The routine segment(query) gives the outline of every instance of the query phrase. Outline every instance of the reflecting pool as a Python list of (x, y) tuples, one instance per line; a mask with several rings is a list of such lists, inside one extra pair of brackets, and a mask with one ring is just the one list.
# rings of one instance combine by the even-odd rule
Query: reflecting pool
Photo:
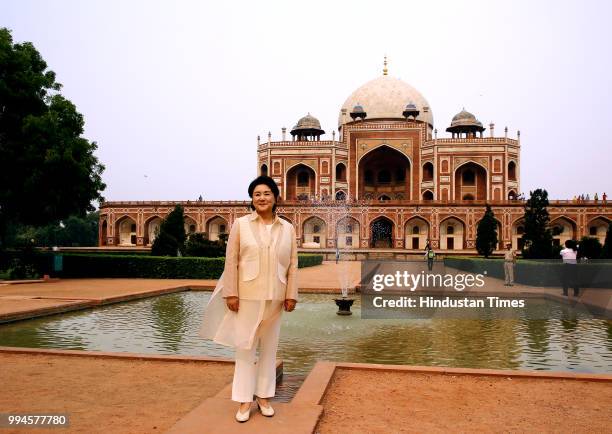
[[(278, 357), (284, 360), (284, 372), (289, 375), (306, 375), (318, 360), (479, 368), (545, 370), (608, 373), (612, 372), (612, 321), (593, 317), (587, 312), (574, 310), (564, 305), (547, 302), (548, 319), (530, 319), (529, 313), (522, 319), (496, 319), (486, 315), (476, 319), (361, 319), (359, 296), (354, 303), (352, 316), (337, 316), (334, 295), (304, 294), (294, 313), (284, 314)], [(0, 346), (8, 346), (164, 354), (179, 354), (233, 357), (233, 350), (202, 339), (197, 335), (205, 305), (210, 296), (209, 292), (188, 291), (162, 296), (13, 323), (0, 326)]]

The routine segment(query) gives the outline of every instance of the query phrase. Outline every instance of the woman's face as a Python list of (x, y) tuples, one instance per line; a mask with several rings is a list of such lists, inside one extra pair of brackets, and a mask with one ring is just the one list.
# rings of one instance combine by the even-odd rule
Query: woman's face
[(252, 198), (255, 209), (259, 214), (266, 214), (271, 213), (275, 200), (274, 194), (268, 186), (264, 184), (260, 184), (255, 187)]

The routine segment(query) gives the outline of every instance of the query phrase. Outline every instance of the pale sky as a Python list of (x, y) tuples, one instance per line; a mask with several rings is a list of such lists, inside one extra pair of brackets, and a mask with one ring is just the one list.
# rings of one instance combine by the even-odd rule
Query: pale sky
[(289, 129), (308, 112), (319, 119), (329, 141), (342, 103), (357, 87), (382, 74), (383, 55), (389, 57), (389, 74), (401, 78), (419, 90), (430, 103), (439, 137), (447, 137), (451, 118), (464, 107), (487, 126), (493, 120), (497, 137), (506, 125), (512, 138), (521, 130), (521, 191), (544, 187), (552, 198), (570, 198), (577, 193), (612, 192), (610, 139), (612, 135), (612, 48), (611, 3), (606, 1), (361, 1), (108, 1), (45, 1), (1, 0), (0, 26), (10, 28), (15, 42), (32, 41), (64, 87), (62, 93), (76, 104), (86, 121), (85, 137), (98, 143), (97, 156), (106, 167), (103, 178), (107, 185), (106, 200), (195, 200), (200, 194), (206, 199), (246, 199), (248, 182), (256, 175), (256, 135), (280, 140), (282, 126)]

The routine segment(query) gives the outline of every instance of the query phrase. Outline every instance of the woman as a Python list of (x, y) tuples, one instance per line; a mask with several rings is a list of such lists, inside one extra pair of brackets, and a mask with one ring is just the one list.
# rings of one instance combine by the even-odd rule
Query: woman
[[(254, 212), (235, 221), (228, 238), (224, 271), (207, 307), (200, 335), (221, 344), (236, 347), (236, 360), (232, 391), (232, 400), (241, 403), (235, 418), (239, 423), (249, 420), (251, 403), (255, 394), (258, 407), (263, 415), (270, 417), (275, 413), (268, 400), (275, 395), (276, 359), (282, 310), (289, 312), (293, 311), (297, 302), (297, 249), (295, 231), (292, 225), (275, 215), (276, 205), (279, 199), (279, 188), (271, 177), (260, 176), (249, 185), (248, 193), (252, 200), (250, 207)], [(256, 365), (256, 350), (259, 345), (259, 360)]]

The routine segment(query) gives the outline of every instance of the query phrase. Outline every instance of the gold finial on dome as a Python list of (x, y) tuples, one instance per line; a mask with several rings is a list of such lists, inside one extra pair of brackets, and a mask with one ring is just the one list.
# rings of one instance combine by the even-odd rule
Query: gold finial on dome
[(384, 62), (383, 75), (388, 75), (387, 62), (387, 57), (385, 54), (384, 58)]

